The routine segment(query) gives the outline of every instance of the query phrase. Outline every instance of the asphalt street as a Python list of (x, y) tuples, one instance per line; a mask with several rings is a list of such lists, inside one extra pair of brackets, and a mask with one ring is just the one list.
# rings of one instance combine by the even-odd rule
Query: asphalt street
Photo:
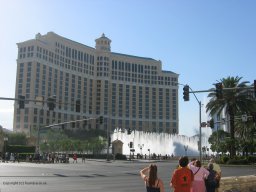
[[(97, 192), (101, 191), (110, 192), (136, 192), (145, 191), (144, 183), (143, 182), (139, 175), (139, 170), (148, 165), (151, 162), (143, 161), (137, 161), (133, 162), (127, 161), (121, 161), (107, 162), (104, 160), (87, 160), (85, 164), (80, 161), (77, 163), (61, 164), (46, 164), (24, 163), (0, 163), (0, 192), (77, 192)], [(172, 173), (177, 165), (177, 161), (170, 161), (166, 162), (154, 162), (157, 164), (159, 176), (164, 182), (165, 190), (170, 192), (169, 181)], [(256, 175), (256, 170), (255, 166), (229, 166), (227, 167), (221, 167), (224, 177), (229, 176)]]

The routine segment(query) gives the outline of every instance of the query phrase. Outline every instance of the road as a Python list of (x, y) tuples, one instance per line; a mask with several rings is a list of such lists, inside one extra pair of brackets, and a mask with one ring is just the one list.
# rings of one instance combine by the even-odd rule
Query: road
[[(24, 163), (0, 163), (0, 192), (77, 192), (97, 192), (101, 191), (110, 192), (136, 192), (145, 191), (144, 184), (139, 175), (139, 170), (148, 165), (149, 165), (149, 162), (142, 161), (138, 162), (122, 161), (107, 162), (103, 160), (87, 160), (85, 164), (82, 164), (80, 160), (78, 163), (62, 164), (46, 164)], [(155, 162), (158, 166), (158, 173), (160, 178), (164, 181), (165, 189), (166, 191), (170, 191), (169, 182), (171, 174), (177, 165), (177, 161), (170, 161), (168, 162)], [(226, 167), (221, 167), (224, 177), (229, 176), (256, 175), (256, 168), (252, 166), (231, 166)]]

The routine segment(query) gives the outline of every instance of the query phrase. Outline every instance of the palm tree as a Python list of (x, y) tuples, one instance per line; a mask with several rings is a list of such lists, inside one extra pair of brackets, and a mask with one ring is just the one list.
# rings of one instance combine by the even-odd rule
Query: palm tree
[(244, 122), (242, 122), (240, 121), (235, 123), (235, 125), (237, 129), (236, 134), (238, 138), (238, 142), (240, 145), (240, 152), (241, 150), (243, 152), (243, 156), (245, 153), (247, 157), (248, 155), (249, 150), (252, 156), (253, 155), (255, 147), (254, 140), (256, 141), (254, 137), (254, 124), (252, 119)]
[[(241, 112), (249, 114), (253, 111), (255, 110), (255, 99), (254, 101), (252, 95), (248, 94), (248, 89), (246, 89), (249, 82), (247, 81), (239, 82), (243, 78), (241, 77), (235, 76), (237, 77), (232, 77), (228, 76), (230, 77), (219, 79), (222, 84), (224, 89), (223, 91), (223, 99), (217, 99), (216, 94), (215, 92), (208, 93), (210, 94), (207, 96), (211, 98), (209, 102), (206, 106), (206, 111), (208, 112), (209, 111), (211, 116), (218, 114), (219, 114), (224, 110), (225, 114), (230, 118), (230, 134), (231, 140), (234, 144), (235, 142), (235, 115)], [(236, 152), (235, 145), (231, 145), (230, 150), (230, 157), (232, 158), (235, 156)], [(225, 89), (226, 88), (233, 88), (231, 89)]]

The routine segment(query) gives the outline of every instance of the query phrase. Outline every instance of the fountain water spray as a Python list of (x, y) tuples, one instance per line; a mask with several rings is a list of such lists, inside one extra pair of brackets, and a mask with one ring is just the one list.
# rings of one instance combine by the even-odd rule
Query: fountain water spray
[(198, 142), (199, 138), (197, 136), (189, 137), (181, 135), (176, 135), (165, 133), (146, 132), (138, 131), (134, 131), (130, 134), (127, 134), (127, 132), (121, 132), (116, 129), (112, 135), (112, 141), (117, 140), (121, 140), (123, 143), (123, 153), (127, 155), (130, 153), (129, 143), (133, 141), (133, 147), (135, 150), (135, 154), (140, 153), (144, 154), (148, 154), (149, 149), (151, 154), (155, 153), (157, 155), (168, 155), (181, 156), (186, 154), (189, 156), (199, 156), (198, 146)]

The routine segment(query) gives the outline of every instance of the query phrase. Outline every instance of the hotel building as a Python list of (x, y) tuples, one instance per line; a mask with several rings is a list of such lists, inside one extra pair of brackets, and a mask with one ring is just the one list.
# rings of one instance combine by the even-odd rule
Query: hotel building
[[(20, 132), (29, 132), (31, 128), (36, 129), (39, 127), (60, 123), (79, 120), (86, 118), (92, 118), (92, 120), (85, 122), (79, 121), (65, 125), (65, 129), (103, 129), (112, 131), (116, 128), (123, 128), (127, 129), (151, 132), (164, 132), (174, 134), (179, 134), (178, 97), (178, 74), (170, 71), (166, 71), (162, 70), (162, 62), (155, 59), (111, 52), (111, 40), (104, 35), (97, 39), (95, 48), (90, 47), (58, 35), (50, 31), (45, 35), (37, 34), (34, 39), (19, 43), (17, 43), (18, 49), (16, 85), (15, 99), (20, 95), (25, 96), (26, 101), (24, 109), (20, 109), (18, 100), (14, 104), (14, 130)], [(46, 102), (48, 97), (56, 97), (56, 105), (53, 111), (48, 109)], [(100, 116), (105, 117), (102, 125), (96, 119)], [(80, 110), (76, 109), (76, 103), (80, 103)], [(33, 100), (40, 100), (45, 102), (36, 102)]]

